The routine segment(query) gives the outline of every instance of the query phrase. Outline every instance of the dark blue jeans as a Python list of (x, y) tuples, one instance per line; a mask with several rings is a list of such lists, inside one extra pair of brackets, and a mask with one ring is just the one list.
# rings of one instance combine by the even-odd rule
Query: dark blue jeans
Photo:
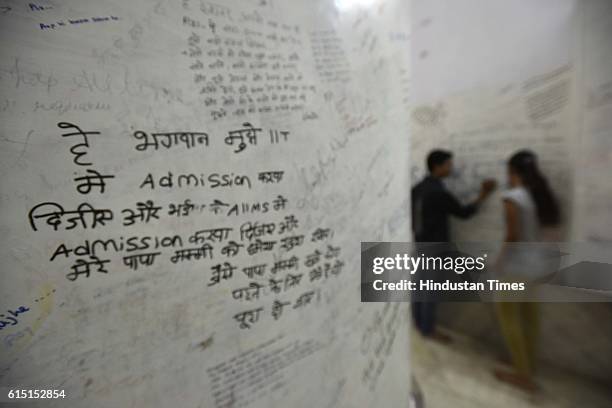
[(428, 336), (434, 333), (436, 322), (436, 313), (437, 303), (432, 301), (428, 302), (413, 301), (411, 304), (413, 318), (415, 325), (421, 334), (425, 336)]

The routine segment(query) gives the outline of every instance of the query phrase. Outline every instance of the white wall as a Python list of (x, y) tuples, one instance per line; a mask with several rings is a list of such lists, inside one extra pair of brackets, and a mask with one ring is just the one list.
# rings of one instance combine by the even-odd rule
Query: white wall
[[(406, 305), (360, 304), (360, 241), (409, 239), (406, 201), (409, 185), (406, 90), (399, 84), (409, 76), (408, 56), (409, 12), (404, 1), (360, 2), (254, 0), (210, 1), (68, 1), (42, 3), (4, 2), (0, 11), (0, 310), (0, 386), (64, 389), (70, 400), (47, 400), (44, 406), (99, 407), (205, 407), (236, 406), (269, 407), (398, 406), (408, 401), (408, 316)], [(35, 207), (48, 201), (74, 212), (83, 202), (112, 212), (114, 218), (92, 228), (92, 219), (85, 213), (87, 228), (54, 206)], [(110, 177), (104, 190), (80, 191), (78, 178), (92, 169)], [(247, 138), (244, 150), (231, 137), (247, 123), (259, 129), (257, 143)], [(143, 146), (140, 130), (148, 134), (178, 132), (178, 142), (162, 134), (157, 146)], [(267, 234), (255, 238), (240, 234), (251, 223), (271, 225)], [(198, 230), (232, 228), (229, 237), (198, 239)], [(213, 253), (181, 260), (176, 251), (198, 249), (211, 244)], [(155, 217), (139, 219), (139, 202), (161, 207)], [(225, 267), (228, 261), (236, 270), (219, 282), (214, 281), (216, 264)], [(185, 132), (207, 133), (208, 143), (187, 144)], [(153, 263), (134, 267), (132, 256), (155, 253)], [(283, 172), (279, 182), (262, 182), (260, 172)], [(248, 275), (243, 268), (266, 264), (264, 275)], [(88, 134), (86, 146), (82, 136), (61, 123), (73, 123)], [(274, 243), (271, 251), (256, 251), (258, 239)], [(235, 184), (218, 186), (215, 174), (225, 174)], [(223, 251), (232, 241), (241, 245), (237, 255)], [(280, 260), (289, 260), (290, 269), (272, 270)], [(329, 236), (316, 240), (318, 228), (328, 229)], [(279, 195), (287, 200), (284, 208), (275, 207)], [(174, 186), (162, 186), (171, 172)]]

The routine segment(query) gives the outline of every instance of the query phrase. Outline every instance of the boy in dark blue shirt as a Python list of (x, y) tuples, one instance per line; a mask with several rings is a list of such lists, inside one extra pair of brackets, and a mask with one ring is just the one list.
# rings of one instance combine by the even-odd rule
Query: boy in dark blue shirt
[[(472, 203), (465, 205), (461, 204), (453, 194), (448, 191), (442, 182), (442, 179), (449, 176), (452, 170), (452, 153), (444, 150), (434, 150), (428, 155), (427, 162), (429, 173), (422, 181), (412, 188), (411, 196), (412, 214), (412, 224), (415, 242), (432, 243), (446, 243), (450, 241), (449, 230), (449, 214), (466, 220), (476, 213), (480, 205), (490, 194), (494, 189), (496, 184), (494, 180), (487, 180), (483, 181), (478, 198)], [(418, 301), (412, 301), (412, 311), (416, 327), (425, 336), (448, 341), (449, 338), (435, 331), (435, 318), (436, 302), (431, 300), (426, 302)]]

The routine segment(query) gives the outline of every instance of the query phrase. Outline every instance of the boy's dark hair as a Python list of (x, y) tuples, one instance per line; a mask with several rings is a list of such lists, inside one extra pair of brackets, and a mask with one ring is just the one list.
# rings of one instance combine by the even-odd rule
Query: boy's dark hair
[(427, 158), (427, 166), (429, 171), (432, 172), (435, 167), (444, 164), (448, 160), (452, 158), (452, 153), (449, 151), (437, 149), (430, 152)]

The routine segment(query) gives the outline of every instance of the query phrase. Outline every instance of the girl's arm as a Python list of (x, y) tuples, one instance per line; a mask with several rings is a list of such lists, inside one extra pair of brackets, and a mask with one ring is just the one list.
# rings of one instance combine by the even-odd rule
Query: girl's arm
[(507, 243), (515, 242), (519, 241), (520, 233), (520, 216), (518, 206), (513, 201), (506, 199), (503, 200), (504, 209), (505, 229), (504, 242), (499, 253), (496, 261), (494, 267), (498, 274), (503, 273), (504, 268), (503, 266), (509, 251)]
[(504, 214), (506, 229), (505, 242), (516, 242), (519, 240), (520, 232), (520, 225), (519, 210), (516, 204), (510, 200), (504, 200)]

